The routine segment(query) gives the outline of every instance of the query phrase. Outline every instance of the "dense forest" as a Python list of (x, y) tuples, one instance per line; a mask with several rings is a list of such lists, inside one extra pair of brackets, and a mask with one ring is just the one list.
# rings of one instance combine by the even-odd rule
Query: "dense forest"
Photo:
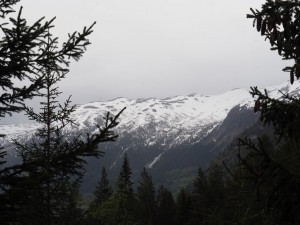
[[(96, 224), (111, 225), (116, 224), (169, 225), (232, 224), (274, 224), (280, 220), (286, 222), (280, 224), (287, 224), (286, 217), (289, 213), (289, 218), (292, 218), (290, 224), (297, 224), (297, 212), (293, 212), (286, 209), (287, 205), (275, 205), (270, 208), (266, 208), (266, 203), (270, 204), (267, 194), (272, 192), (267, 192), (269, 185), (261, 185), (259, 191), (253, 179), (245, 180), (245, 177), (251, 176), (249, 172), (243, 172), (245, 168), (241, 165), (231, 176), (226, 169), (226, 166), (219, 162), (213, 162), (205, 172), (200, 168), (191, 183), (185, 187), (182, 187), (179, 192), (175, 196), (168, 189), (161, 185), (156, 188), (153, 183), (151, 175), (144, 168), (141, 172), (136, 186), (131, 180), (131, 171), (126, 153), (123, 163), (117, 182), (110, 184), (105, 167), (102, 169), (101, 176), (96, 188), (94, 199), (84, 213), (76, 215), (83, 215), (77, 220), (84, 224)], [(292, 199), (286, 200), (290, 205)], [(267, 143), (268, 140), (263, 140)]]
[[(57, 38), (50, 33), (55, 19), (46, 22), (43, 17), (30, 26), (22, 16), (22, 7), (18, 10), (16, 18), (8, 17), (15, 14), (14, 6), (20, 0), (0, 0), (1, 31), (0, 48), (0, 117), (9, 116), (11, 113), (25, 111), (28, 117), (42, 125), (37, 131), (34, 139), (26, 143), (22, 143), (18, 140), (13, 140), (21, 162), (15, 165), (9, 165), (6, 161), (6, 149), (2, 147), (0, 151), (0, 224), (8, 225), (75, 224), (105, 224), (114, 225), (129, 224), (177, 225), (207, 224), (256, 224), (291, 225), (300, 223), (300, 155), (299, 151), (300, 123), (300, 97), (282, 93), (282, 98), (274, 99), (255, 87), (250, 90), (255, 102), (254, 112), (259, 113), (263, 127), (273, 130), (261, 136), (241, 137), (229, 154), (233, 157), (211, 163), (210, 167), (204, 171), (200, 167), (193, 181), (177, 193), (172, 193), (163, 186), (154, 186), (151, 176), (146, 169), (142, 170), (138, 182), (134, 185), (131, 178), (131, 170), (128, 156), (125, 155), (118, 179), (111, 183), (104, 167), (99, 174), (100, 178), (96, 188), (94, 199), (91, 203), (82, 202), (79, 192), (87, 157), (102, 157), (103, 153), (98, 146), (100, 143), (114, 141), (119, 137), (114, 131), (122, 111), (114, 116), (108, 113), (105, 117), (104, 126), (98, 126), (98, 133), (84, 134), (71, 138), (64, 138), (63, 129), (70, 124), (76, 125), (70, 115), (75, 109), (69, 97), (63, 104), (57, 99), (60, 95), (59, 82), (68, 75), (70, 62), (79, 60), (90, 43), (88, 37), (93, 31), (94, 24), (70, 35), (66, 41), (60, 46)], [(251, 14), (246, 16), (253, 20), (253, 25), (271, 46), (283, 59), (293, 61), (293, 65), (285, 67), (284, 71), (289, 73), (291, 83), (300, 77), (300, 1), (267, 0), (260, 11), (251, 9)], [(40, 100), (40, 111), (27, 107), (25, 103), (36, 97)]]

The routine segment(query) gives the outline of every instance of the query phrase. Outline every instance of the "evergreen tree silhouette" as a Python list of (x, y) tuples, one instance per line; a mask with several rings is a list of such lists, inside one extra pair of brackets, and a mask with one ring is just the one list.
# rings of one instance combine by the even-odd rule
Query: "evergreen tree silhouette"
[(109, 181), (107, 175), (107, 173), (105, 167), (103, 167), (101, 171), (101, 177), (97, 184), (96, 189), (94, 193), (95, 197), (95, 199), (92, 204), (95, 207), (99, 207), (103, 202), (107, 200), (111, 197), (113, 192), (111, 186), (110, 188)]
[[(72, 105), (69, 97), (64, 104), (60, 104), (56, 98), (61, 94), (58, 90), (58, 82), (66, 76), (71, 59), (79, 60), (90, 43), (87, 38), (92, 32), (94, 24), (83, 29), (82, 33), (76, 32), (70, 34), (68, 40), (59, 47), (57, 38), (52, 36), (51, 31), (54, 19), (44, 22), (43, 18), (29, 26), (26, 19), (22, 18), (22, 6), (16, 19), (10, 18), (9, 25), (1, 24), (1, 30), (4, 35), (0, 42), (0, 85), (3, 91), (0, 96), (0, 117), (15, 111), (25, 110), (30, 118), (41, 124), (34, 139), (27, 143), (21, 143), (15, 139), (16, 147), (22, 159), (22, 163), (14, 166), (6, 166), (4, 158), (5, 154), (4, 149), (0, 154), (0, 208), (0, 224), (59, 224), (59, 219), (64, 212), (66, 204), (68, 205), (82, 174), (86, 157), (90, 156), (99, 157), (102, 153), (97, 147), (98, 143), (116, 140), (117, 136), (112, 130), (118, 124), (117, 120), (120, 114), (112, 116), (108, 113), (105, 118), (104, 126), (99, 128), (96, 132), (86, 137), (82, 135), (74, 137), (67, 137), (64, 132), (64, 127), (74, 124), (70, 115), (76, 107)], [(36, 112), (32, 109), (25, 106), (24, 101), (38, 95), (44, 99), (41, 103), (41, 112)], [(0, 1), (0, 12), (3, 20), (13, 11), (13, 7), (18, 1)], [(16, 86), (15, 79), (25, 83), (22, 87)]]
[[(264, 137), (250, 138), (243, 138), (239, 140), (239, 146), (241, 151), (238, 155), (241, 167), (246, 171), (246, 179), (251, 180), (255, 183), (255, 189), (259, 199), (266, 202), (265, 212), (272, 218), (274, 224), (279, 224), (288, 225), (300, 223), (299, 211), (300, 207), (299, 201), (300, 173), (299, 167), (300, 157), (299, 145), (300, 123), (300, 101), (299, 96), (282, 92), (282, 97), (275, 99), (269, 96), (267, 91), (261, 91), (256, 87), (252, 87), (250, 92), (255, 99), (255, 104), (254, 111), (260, 113), (260, 118), (264, 126), (272, 126), (274, 129), (274, 137), (271, 136), (268, 140)], [(292, 65), (285, 67), (282, 71), (289, 72), (290, 78), (290, 83), (293, 84), (295, 79), (299, 79), (300, 75), (300, 38), (299, 33), (300, 29), (299, 25), (300, 19), (300, 4), (298, 0), (280, 1), (267, 0), (262, 6), (261, 10), (257, 10), (251, 9), (251, 13), (246, 17), (253, 19), (253, 24), (257, 30), (271, 44), (271, 50), (275, 50), (283, 59), (292, 61)]]
[(147, 168), (144, 168), (141, 173), (140, 177), (139, 184), (137, 187), (137, 196), (138, 204), (139, 206), (137, 211), (138, 211), (139, 222), (140, 224), (149, 225), (154, 225), (155, 223), (155, 212), (156, 208), (155, 199), (155, 190), (151, 175), (149, 175), (146, 169)]
[(133, 224), (135, 220), (134, 215), (134, 209), (135, 201), (133, 187), (133, 183), (131, 179), (132, 172), (129, 164), (129, 160), (127, 155), (125, 152), (123, 162), (120, 173), (117, 180), (117, 188), (116, 193), (114, 197), (117, 204), (116, 205), (117, 209), (116, 213), (116, 217), (119, 224), (126, 225)]

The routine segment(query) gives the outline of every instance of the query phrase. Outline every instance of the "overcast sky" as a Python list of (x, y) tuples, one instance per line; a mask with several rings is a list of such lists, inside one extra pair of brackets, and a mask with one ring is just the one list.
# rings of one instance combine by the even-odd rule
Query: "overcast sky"
[(248, 88), (254, 85), (262, 87), (278, 84), (288, 80), (289, 75), (281, 71), (288, 62), (283, 62), (277, 54), (269, 50), (270, 46), (252, 26), (251, 20), (245, 18), (251, 7), (260, 8), (264, 1), (260, 0), (117, 0), (21, 0), (17, 7), (24, 6), (23, 15), (32, 22), (45, 15), (48, 20), (56, 15), (55, 27), (52, 32), (64, 41), (68, 34), (76, 30), (80, 31), (85, 26), (97, 22), (90, 39), (92, 43), (81, 60), (71, 65), (69, 76), (62, 82), (61, 89), (68, 95), (72, 94), (74, 103), (85, 103), (93, 101), (108, 100), (118, 97), (139, 98), (157, 97), (162, 98), (171, 96), (198, 93), (208, 95), (221, 93), (234, 88)]

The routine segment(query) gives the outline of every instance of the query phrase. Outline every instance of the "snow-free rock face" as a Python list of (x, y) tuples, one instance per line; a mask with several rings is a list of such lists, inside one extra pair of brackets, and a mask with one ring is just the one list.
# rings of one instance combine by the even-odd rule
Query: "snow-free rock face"
[[(252, 107), (254, 102), (247, 89), (235, 89), (219, 95), (207, 96), (196, 94), (185, 96), (178, 96), (165, 99), (132, 99), (120, 98), (105, 102), (94, 102), (78, 106), (73, 116), (78, 126), (68, 127), (65, 132), (69, 135), (81, 133), (91, 133), (96, 129), (96, 125), (102, 125), (104, 116), (108, 112), (116, 114), (126, 106), (126, 110), (120, 116), (120, 123), (115, 131), (119, 134), (118, 142), (100, 146), (105, 152), (105, 156), (97, 160), (89, 158), (87, 180), (94, 180), (88, 183), (94, 184), (99, 175), (100, 167), (105, 166), (112, 175), (116, 175), (119, 171), (123, 155), (127, 151), (134, 176), (138, 176), (143, 166), (148, 168), (156, 175), (157, 182), (167, 181), (165, 174), (169, 175), (180, 169), (183, 180), (187, 177), (186, 173), (181, 171), (195, 171), (200, 166), (204, 166), (213, 156), (212, 151), (217, 151), (227, 144), (244, 129), (254, 124), (258, 116), (253, 113)], [(37, 124), (0, 125), (1, 132), (7, 135), (1, 144), (9, 144), (12, 138), (26, 141), (38, 126)], [(271, 87), (267, 89), (272, 97), (281, 97), (280, 91), (297, 94), (300, 89), (300, 83), (296, 82), (292, 86), (288, 82), (281, 85)], [(240, 120), (239, 124), (233, 123)]]

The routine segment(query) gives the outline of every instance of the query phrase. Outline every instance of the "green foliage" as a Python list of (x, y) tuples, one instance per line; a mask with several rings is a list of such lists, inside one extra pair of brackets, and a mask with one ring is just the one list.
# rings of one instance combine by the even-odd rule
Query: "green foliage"
[(110, 198), (101, 204), (99, 207), (95, 208), (94, 209), (94, 210), (89, 212), (89, 217), (92, 218), (92, 224), (98, 223), (96, 224), (114, 225), (118, 224), (118, 221), (116, 220), (116, 216), (115, 216), (117, 212), (116, 213), (117, 206), (116, 202), (114, 198)]
[[(136, 219), (135, 210), (134, 212), (136, 202), (132, 185), (134, 184), (131, 180), (131, 170), (128, 158), (126, 153), (124, 159), (120, 173), (117, 182), (117, 187), (116, 191), (109, 196), (104, 200), (102, 194), (97, 196), (101, 196), (101, 203), (97, 197), (90, 207), (88, 211), (88, 216), (87, 220), (101, 224), (108, 225), (130, 225), (135, 223)], [(99, 194), (98, 190), (105, 190), (98, 188), (103, 186), (107, 187), (108, 183), (106, 178), (106, 172), (101, 176), (102, 183), (98, 187), (95, 193)]]
[[(157, 190), (153, 187), (152, 180), (146, 169), (142, 170), (135, 195), (136, 199), (130, 202), (124, 194), (123, 197), (117, 189), (111, 196), (96, 207), (92, 206), (87, 213), (84, 224), (101, 224), (105, 225), (130, 224), (150, 224), (161, 225), (166, 224), (173, 225), (213, 225), (222, 224), (229, 225), (274, 224), (274, 220), (265, 209), (267, 202), (266, 197), (270, 190), (266, 185), (255, 192), (256, 185), (254, 180), (243, 178), (250, 177), (251, 173), (246, 168), (238, 167), (234, 170), (233, 177), (229, 177), (224, 168), (219, 162), (215, 162), (209, 168), (207, 172), (203, 172), (200, 167), (191, 187), (182, 188), (177, 196), (175, 201), (171, 192), (163, 186), (159, 186)], [(124, 210), (124, 201), (128, 208)], [(261, 162), (256, 162), (258, 167)], [(133, 211), (127, 210), (135, 208)], [(153, 202), (154, 196), (156, 200)]]
[(113, 212), (115, 207), (113, 199), (112, 200), (113, 195), (113, 191), (109, 184), (109, 181), (107, 175), (106, 169), (103, 167), (101, 172), (101, 176), (100, 179), (97, 184), (95, 192), (94, 191), (95, 198), (90, 204), (87, 213), (87, 219), (91, 223), (104, 224), (104, 222), (102, 223), (101, 221), (105, 221), (105, 225), (106, 224), (113, 224), (113, 222), (108, 222), (114, 217)]

